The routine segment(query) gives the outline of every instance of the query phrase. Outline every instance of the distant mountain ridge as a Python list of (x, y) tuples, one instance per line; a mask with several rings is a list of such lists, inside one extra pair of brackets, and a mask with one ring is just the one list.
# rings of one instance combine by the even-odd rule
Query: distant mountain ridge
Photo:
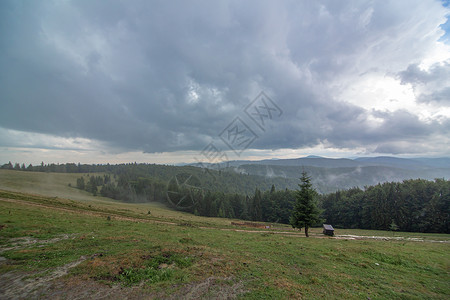
[(450, 168), (450, 158), (402, 158), (383, 156), (377, 157), (364, 157), (356, 158), (355, 161), (361, 162), (365, 164), (376, 165), (394, 166), (403, 168), (412, 169), (442, 168)]
[[(229, 166), (231, 167), (243, 165), (249, 165), (253, 164), (260, 165), (296, 166), (307, 166), (316, 167), (335, 168), (350, 167), (381, 166), (396, 167), (406, 169), (420, 170), (421, 169), (450, 168), (450, 158), (445, 157), (437, 158), (402, 158), (386, 156), (368, 157), (358, 157), (354, 159), (346, 158), (329, 158), (317, 156), (307, 156), (307, 157), (288, 159), (270, 159), (254, 161), (248, 160), (229, 161), (221, 164), (223, 166)], [(189, 165), (197, 166), (201, 166), (200, 162)], [(211, 165), (207, 163), (203, 163), (204, 166)]]
[[(312, 182), (318, 191), (326, 193), (342, 189), (347, 189), (353, 187), (363, 187), (380, 183), (393, 181), (398, 182), (409, 179), (415, 179), (419, 178), (431, 180), (438, 178), (450, 179), (450, 158), (402, 158), (385, 156), (371, 157), (358, 157), (353, 159), (347, 158), (328, 158), (316, 156), (303, 157), (303, 158), (251, 161), (246, 160), (238, 161), (230, 161), (219, 165), (223, 170), (236, 173), (261, 176), (269, 179), (284, 178), (292, 189), (292, 179), (298, 179), (302, 171), (307, 171), (312, 178)], [(203, 164), (194, 164), (194, 166), (217, 168), (217, 165)]]

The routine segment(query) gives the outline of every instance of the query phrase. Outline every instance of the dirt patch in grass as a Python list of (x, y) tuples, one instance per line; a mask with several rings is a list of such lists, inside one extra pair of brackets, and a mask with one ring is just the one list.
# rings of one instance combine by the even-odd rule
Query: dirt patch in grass
[[(82, 256), (77, 260), (66, 265), (42, 272), (20, 272), (14, 271), (3, 274), (0, 275), (0, 295), (2, 295), (2, 299), (24, 299), (37, 298), (39, 294), (49, 286), (51, 282), (67, 274), (70, 269), (78, 265), (86, 259), (86, 258)], [(3, 263), (7, 263), (7, 261), (3, 261)]]
[(76, 277), (69, 278), (63, 279), (54, 282), (46, 288), (41, 290), (37, 299), (153, 299), (155, 294), (151, 291), (145, 290), (139, 287), (123, 287), (120, 285), (108, 285), (96, 281), (88, 280)]
[(94, 281), (71, 276), (70, 278), (62, 278), (47, 282), (38, 286), (32, 291), (24, 291), (22, 289), (13, 293), (4, 294), (2, 299), (14, 300), (17, 299), (150, 299), (154, 298), (153, 292), (143, 290), (139, 287), (125, 288), (119, 285), (108, 285)]
[[(13, 271), (0, 275), (0, 291), (1, 299), (9, 300), (20, 299), (154, 299), (234, 299), (245, 292), (243, 282), (236, 282), (233, 277), (209, 277), (203, 280), (185, 284), (178, 284), (169, 286), (163, 291), (159, 290), (155, 291), (151, 285), (145, 285), (144, 282), (134, 286), (124, 286), (121, 282), (104, 280), (102, 281), (93, 280), (85, 276), (66, 276), (70, 269), (74, 268), (87, 259), (84, 255), (78, 260), (57, 268), (41, 272), (25, 272)], [(95, 265), (99, 266), (99, 260), (96, 258), (90, 261)], [(170, 268), (170, 265), (159, 264), (158, 268)], [(174, 291), (173, 293), (167, 293), (168, 289)], [(0, 263), (8, 263), (8, 261), (2, 260)]]
[(181, 286), (175, 293), (168, 295), (164, 292), (155, 292), (151, 288), (138, 286), (130, 287), (124, 287), (118, 284), (113, 285), (109, 285), (94, 281), (71, 276), (70, 278), (61, 279), (50, 282), (46, 285), (42, 285), (31, 292), (8, 294), (4, 294), (3, 299), (13, 300), (14, 299), (169, 299), (173, 300), (178, 299), (192, 300), (197, 299), (235, 299), (245, 292), (242, 282), (234, 282), (232, 278), (228, 278), (210, 277), (202, 281), (192, 283)]
[(209, 277), (204, 280), (199, 282), (192, 283), (184, 286), (174, 295), (171, 296), (167, 299), (234, 299), (243, 294), (245, 291), (243, 283), (239, 281), (235, 282), (233, 277), (227, 277), (223, 278), (219, 277)]
[(11, 250), (15, 250), (22, 249), (32, 246), (35, 246), (40, 247), (48, 244), (52, 244), (60, 241), (70, 239), (75, 237), (75, 235), (64, 234), (51, 239), (42, 240), (44, 239), (38, 239), (31, 237), (22, 237), (9, 239), (8, 244), (10, 245), (7, 247), (0, 247), (0, 253)]
[(369, 236), (349, 235), (337, 235), (334, 237), (329, 237), (332, 238), (336, 239), (357, 240), (370, 240), (391, 241), (404, 241), (421, 242), (442, 243), (450, 243), (450, 241), (446, 240), (436, 240), (426, 239), (411, 237), (402, 237), (374, 236)]

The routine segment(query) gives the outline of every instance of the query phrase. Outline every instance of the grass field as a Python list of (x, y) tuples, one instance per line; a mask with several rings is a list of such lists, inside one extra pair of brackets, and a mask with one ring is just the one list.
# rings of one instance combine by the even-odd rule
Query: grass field
[[(0, 171), (0, 298), (10, 299), (19, 298), (65, 299), (78, 297), (87, 298), (149, 298), (196, 299), (200, 298), (287, 299), (291, 298), (320, 299), (448, 299), (450, 295), (450, 236), (440, 234), (394, 233), (400, 240), (390, 240), (392, 232), (359, 230), (337, 230), (338, 238), (328, 238), (320, 234), (320, 229), (313, 229), (310, 239), (290, 229), (262, 230), (232, 226), (229, 219), (199, 217), (172, 211), (159, 204), (125, 204), (87, 195), (68, 186), (69, 181), (74, 182), (80, 175)], [(387, 237), (373, 240), (371, 236)]]

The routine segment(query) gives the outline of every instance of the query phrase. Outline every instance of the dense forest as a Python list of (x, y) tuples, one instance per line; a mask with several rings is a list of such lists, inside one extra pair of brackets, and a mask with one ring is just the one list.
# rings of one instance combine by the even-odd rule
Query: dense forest
[[(38, 166), (7, 163), (0, 167), (3, 169), (10, 169), (24, 171), (71, 173), (88, 173), (92, 174), (99, 173), (110, 174), (120, 182), (119, 188), (123, 189), (130, 185), (138, 184), (137, 181), (147, 180), (167, 182), (176, 175), (190, 173), (200, 181), (203, 189), (215, 192), (246, 194), (250, 195), (254, 192), (255, 188), (262, 190), (269, 190), (273, 184), (278, 189), (282, 189), (286, 188), (295, 189), (298, 183), (298, 179), (294, 178), (289, 179), (278, 177), (271, 178), (257, 175), (240, 174), (233, 171), (228, 172), (220, 170), (219, 171), (191, 166), (178, 166), (151, 164), (135, 163), (111, 165), (112, 164), (100, 164), (96, 165), (68, 163), (66, 164), (46, 164), (42, 163)], [(142, 197), (129, 197), (128, 201), (143, 201)], [(159, 201), (160, 199), (148, 196), (147, 201)]]
[(177, 176), (178, 182), (171, 179), (168, 183), (155, 178), (138, 177), (134, 178), (127, 175), (112, 176), (108, 174), (100, 175), (86, 175), (78, 178), (75, 187), (89, 192), (94, 195), (98, 195), (128, 202), (147, 202), (158, 201), (167, 204), (176, 209), (202, 216), (236, 218), (255, 221), (264, 221), (287, 224), (295, 201), (294, 191), (287, 189), (276, 191), (274, 184), (270, 190), (261, 192), (257, 187), (250, 196), (244, 194), (215, 191), (204, 189), (199, 181), (195, 183), (190, 182), (186, 186), (180, 183), (190, 176), (187, 172)]
[(401, 231), (450, 233), (450, 181), (441, 179), (430, 181), (418, 179), (416, 180), (406, 180), (401, 183), (395, 182), (379, 184), (375, 186), (368, 187), (364, 190), (357, 188), (337, 192), (321, 196), (321, 205), (324, 209), (323, 216), (328, 222), (337, 226), (348, 228), (375, 229), (388, 230), (394, 225)]
[[(73, 187), (85, 190), (93, 194), (129, 202), (143, 202), (158, 201), (169, 205), (176, 209), (203, 216), (237, 218), (247, 220), (288, 224), (295, 200), (295, 184), (286, 179), (277, 177), (271, 178), (260, 176), (217, 171), (188, 166), (181, 167), (145, 164), (97, 165), (85, 165), (75, 164), (28, 166), (8, 163), (1, 167), (5, 169), (13, 169), (26, 171), (88, 173), (80, 176), (75, 183), (68, 183)], [(402, 231), (450, 233), (450, 181), (442, 179), (431, 181), (419, 179), (379, 184), (363, 188), (353, 188), (326, 194), (317, 194), (317, 202), (322, 211), (322, 219), (336, 227), (387, 230), (394, 228)]]
[[(416, 179), (399, 182), (384, 183), (368, 187), (364, 190), (355, 188), (324, 195), (317, 194), (318, 205), (322, 210), (322, 220), (339, 228), (352, 228), (386, 230), (396, 230), (418, 232), (431, 232), (450, 233), (450, 181), (439, 179), (432, 181)], [(283, 223), (287, 224), (295, 201), (295, 191), (286, 189), (277, 192), (273, 186), (271, 190), (263, 192), (256, 189), (252, 196), (227, 195), (220, 193), (212, 194), (208, 192), (205, 196), (193, 193), (186, 189), (179, 194), (185, 196), (184, 200), (193, 206), (187, 206), (187, 211), (206, 216), (233, 217), (250, 220)]]

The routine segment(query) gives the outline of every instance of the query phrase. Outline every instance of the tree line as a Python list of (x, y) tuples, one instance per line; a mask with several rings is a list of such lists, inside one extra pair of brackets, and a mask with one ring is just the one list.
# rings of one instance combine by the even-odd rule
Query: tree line
[[(167, 203), (177, 209), (203, 216), (237, 218), (247, 220), (289, 224), (291, 214), (296, 202), (296, 188), (286, 188), (287, 179), (279, 178), (268, 179), (256, 176), (214, 171), (189, 166), (181, 167), (145, 164), (95, 165), (85, 165), (75, 164), (28, 166), (8, 163), (1, 167), (5, 169), (50, 172), (54, 170), (65, 170), (65, 172), (103, 172), (102, 176), (94, 174), (84, 175), (77, 179), (76, 187), (94, 194), (128, 202), (143, 202), (156, 201)], [(418, 179), (400, 182), (390, 182), (364, 188), (353, 188), (326, 194), (315, 194), (314, 198), (322, 211), (321, 218), (335, 227), (388, 230), (394, 225), (401, 231), (450, 233), (450, 181), (442, 179), (431, 181)], [(171, 179), (181, 172), (194, 175), (200, 182), (201, 188), (182, 188), (171, 184)]]
[(127, 202), (151, 202), (156, 201), (168, 204), (176, 209), (202, 216), (213, 217), (240, 218), (244, 220), (263, 221), (288, 224), (290, 215), (295, 201), (295, 191), (286, 189), (277, 191), (273, 184), (271, 189), (263, 192), (257, 187), (252, 196), (235, 193), (229, 193), (201, 188), (183, 188), (155, 178), (135, 176), (129, 174), (113, 175), (106, 174), (102, 176), (88, 174), (77, 178), (75, 187), (93, 194)]
[[(181, 173), (188, 173), (200, 179), (204, 189), (216, 192), (246, 194), (250, 195), (254, 192), (255, 188), (262, 190), (267, 190), (273, 185), (278, 189), (282, 189), (287, 187), (293, 189), (297, 187), (298, 180), (294, 178), (268, 178), (263, 176), (244, 174), (239, 174), (231, 170), (214, 170), (190, 166), (179, 166), (139, 163), (113, 164), (77, 164), (73, 163), (59, 164), (48, 164), (42, 163), (38, 165), (28, 165), (8, 162), (0, 167), (0, 168), (21, 171), (48, 172), (67, 173), (105, 173), (115, 175), (118, 179), (121, 175), (126, 181), (135, 181), (139, 178), (149, 178), (167, 183), (170, 179)], [(119, 191), (114, 191), (115, 195)], [(120, 188), (125, 190), (125, 187)]]
[(389, 230), (392, 225), (396, 225), (399, 230), (414, 232), (431, 232), (450, 233), (450, 181), (442, 179), (431, 181), (420, 179), (406, 180), (401, 183), (397, 182), (384, 183), (368, 187), (364, 190), (356, 188), (336, 192), (320, 196), (320, 203), (323, 210), (323, 216), (328, 222), (338, 227), (368, 229)]
[(433, 181), (418, 179), (378, 184), (364, 189), (354, 188), (324, 195), (317, 194), (312, 190), (301, 186), (311, 187), (310, 181), (305, 185), (303, 176), (300, 190), (275, 190), (274, 185), (269, 191), (261, 191), (257, 188), (252, 196), (235, 194), (213, 193), (207, 190), (204, 195), (200, 193), (193, 194), (185, 191), (186, 200), (193, 196), (190, 203), (194, 204), (186, 208), (173, 205), (175, 209), (180, 209), (202, 216), (237, 218), (248, 220), (292, 224), (291, 216), (293, 211), (311, 211), (317, 214), (314, 203), (296, 204), (296, 198), (301, 190), (309, 190), (308, 194), (299, 196), (317, 203), (321, 214), (314, 224), (322, 220), (338, 228), (354, 228), (380, 230), (389, 230), (393, 228), (403, 231), (416, 232), (450, 233), (450, 181), (438, 178)]
[(88, 174), (88, 175), (77, 178), (76, 183), (76, 188), (92, 193), (95, 196), (99, 195), (121, 201), (133, 203), (152, 202), (156, 201), (165, 203), (166, 199), (167, 183), (156, 178), (142, 177), (136, 176), (130, 177), (126, 174), (122, 174), (118, 176), (114, 175), (106, 174), (102, 176)]
[[(432, 181), (418, 179), (399, 182), (384, 183), (362, 189), (354, 188), (324, 195), (316, 193), (312, 196), (322, 212), (320, 218), (338, 228), (356, 228), (365, 229), (390, 230), (394, 224), (400, 231), (450, 233), (450, 181), (439, 179)], [(84, 189), (94, 193), (93, 186), (97, 184), (100, 195), (129, 202), (139, 202), (156, 201), (165, 202), (176, 209), (202, 216), (234, 218), (246, 220), (289, 224), (291, 215), (296, 203), (297, 190), (283, 189), (277, 191), (273, 184), (270, 190), (262, 191), (256, 188), (252, 194), (227, 193), (200, 188), (184, 188), (153, 178), (132, 178), (122, 175), (113, 180), (105, 174), (104, 177), (96, 176), (90, 176)], [(80, 177), (77, 181), (77, 188), (79, 181), (84, 182)]]

